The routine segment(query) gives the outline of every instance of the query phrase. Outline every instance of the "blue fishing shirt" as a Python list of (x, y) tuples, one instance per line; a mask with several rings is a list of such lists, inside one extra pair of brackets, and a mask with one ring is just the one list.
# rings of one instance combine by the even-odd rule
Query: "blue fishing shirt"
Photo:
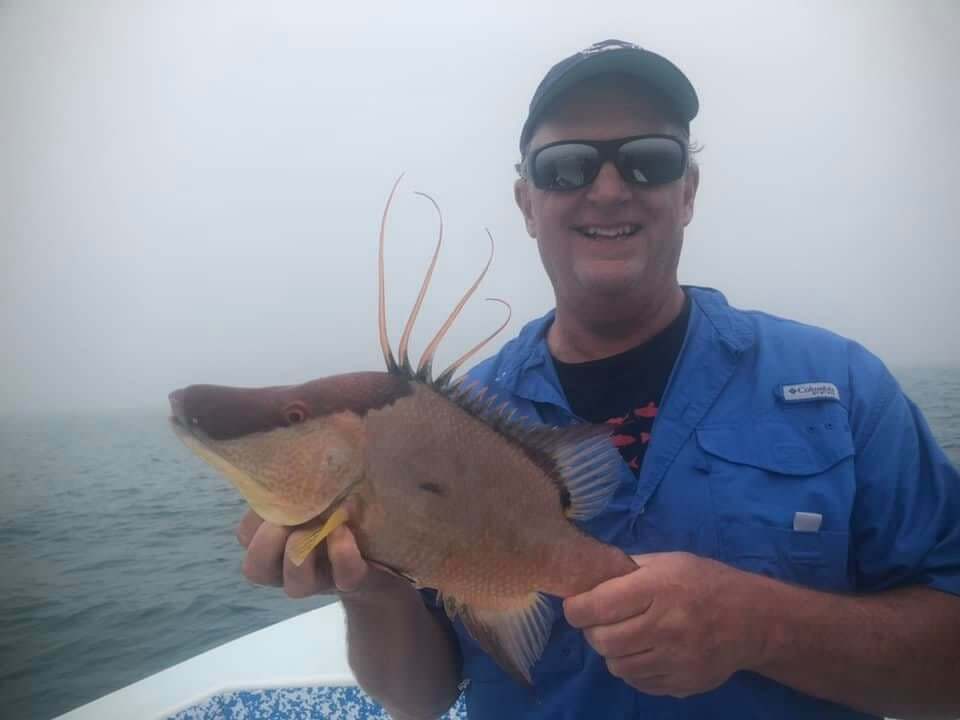
[[(960, 595), (960, 478), (931, 435), (927, 423), (879, 359), (854, 342), (823, 330), (761, 313), (733, 309), (716, 290), (690, 287), (691, 313), (684, 344), (669, 381), (639, 476), (623, 465), (619, 489), (603, 513), (580, 526), (590, 534), (631, 554), (685, 550), (742, 569), (830, 593), (872, 593), (906, 585), (921, 585)], [(806, 695), (757, 674), (742, 671), (714, 691), (682, 699), (641, 694), (607, 672), (604, 661), (564, 619), (560, 601), (554, 598), (555, 621), (544, 655), (533, 667), (533, 690), (513, 681), (475, 644), (458, 621), (454, 624), (462, 649), (468, 713), (472, 719), (503, 718), (784, 718), (850, 719), (870, 716)], [(576, 422), (559, 384), (545, 338), (553, 313), (530, 323), (497, 354), (468, 373), (533, 420), (561, 426)]]

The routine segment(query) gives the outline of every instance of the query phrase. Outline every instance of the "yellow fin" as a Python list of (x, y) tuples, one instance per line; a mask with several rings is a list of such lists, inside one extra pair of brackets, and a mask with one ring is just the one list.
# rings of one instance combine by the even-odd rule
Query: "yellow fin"
[(319, 529), (314, 530), (297, 543), (291, 555), (291, 561), (298, 567), (303, 563), (308, 555), (335, 529), (346, 522), (348, 518), (348, 514), (344, 508), (338, 508), (326, 521)]

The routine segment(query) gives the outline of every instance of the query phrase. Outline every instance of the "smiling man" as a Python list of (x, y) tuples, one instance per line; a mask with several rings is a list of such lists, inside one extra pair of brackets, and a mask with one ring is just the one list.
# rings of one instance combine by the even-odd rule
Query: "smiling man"
[(581, 525), (585, 531), (632, 554), (637, 570), (555, 605), (557, 618), (543, 656), (533, 668), (534, 691), (519, 685), (486, 656), (463, 629), (426, 606), (408, 584), (365, 564), (345, 527), (334, 533), (316, 561), (297, 568), (283, 557), (299, 536), (248, 515), (238, 533), (247, 550), (246, 575), (256, 582), (283, 584), (294, 597), (338, 588), (346, 608), (351, 662), (362, 685), (398, 717), (430, 717), (451, 704), (464, 678), (470, 717), (802, 718), (955, 717), (960, 714), (960, 480), (932, 437), (924, 420), (880, 361), (860, 346), (826, 331), (730, 306), (718, 291), (679, 285), (676, 273), (686, 227), (693, 217), (700, 171), (689, 155), (689, 126), (699, 110), (696, 92), (682, 72), (661, 56), (614, 40), (565, 58), (548, 73), (535, 93), (521, 136), (516, 199), (555, 291), (557, 309), (528, 325), (496, 355), (470, 373), (530, 417), (555, 426), (584, 421), (609, 423), (624, 460), (619, 488), (603, 514)]

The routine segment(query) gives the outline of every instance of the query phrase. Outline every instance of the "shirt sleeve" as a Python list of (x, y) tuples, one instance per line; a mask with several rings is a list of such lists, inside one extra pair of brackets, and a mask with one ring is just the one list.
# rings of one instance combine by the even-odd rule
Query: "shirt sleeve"
[(857, 494), (853, 510), (851, 560), (857, 588), (863, 591), (877, 591), (905, 585), (923, 585), (960, 596), (960, 476), (934, 438), (923, 415), (880, 362), (871, 356), (861, 378), (851, 377), (851, 386), (867, 387), (862, 396), (854, 400), (851, 415), (856, 451)]

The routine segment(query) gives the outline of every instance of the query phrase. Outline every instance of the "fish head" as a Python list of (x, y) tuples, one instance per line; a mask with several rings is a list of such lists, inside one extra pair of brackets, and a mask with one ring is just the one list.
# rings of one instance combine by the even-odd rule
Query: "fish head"
[(244, 388), (210, 385), (191, 385), (169, 394), (171, 410), (170, 423), (175, 434), (200, 457), (229, 478), (257, 513), (270, 522), (288, 526), (301, 524), (322, 514), (342, 500), (363, 479), (366, 466), (366, 433), (363, 420), (369, 410), (387, 405), (410, 391), (406, 380), (386, 373), (358, 373), (323, 378), (297, 385), (256, 388)]

